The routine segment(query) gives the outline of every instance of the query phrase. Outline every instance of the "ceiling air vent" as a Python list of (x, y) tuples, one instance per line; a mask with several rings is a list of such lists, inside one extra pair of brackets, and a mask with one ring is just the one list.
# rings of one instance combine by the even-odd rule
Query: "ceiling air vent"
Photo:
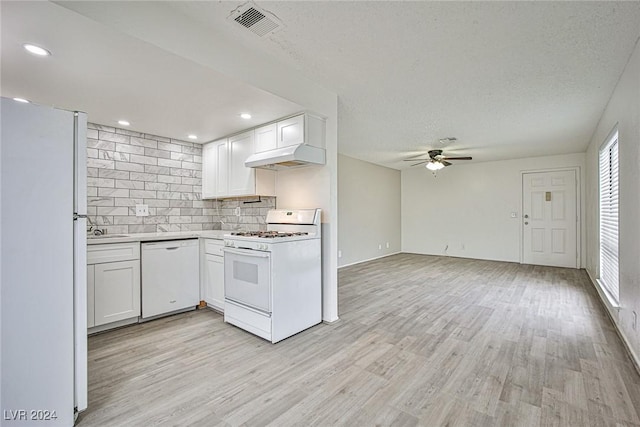
[(232, 11), (228, 19), (231, 19), (261, 37), (272, 34), (280, 30), (283, 26), (282, 22), (274, 15), (258, 7), (255, 3), (247, 2)]

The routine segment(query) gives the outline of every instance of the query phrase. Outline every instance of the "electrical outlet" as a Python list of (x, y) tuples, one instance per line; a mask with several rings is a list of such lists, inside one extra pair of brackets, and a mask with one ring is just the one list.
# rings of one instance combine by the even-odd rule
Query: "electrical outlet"
[(240, 217), (241, 215), (241, 210), (239, 206), (235, 208), (235, 216)]
[(390, 246), (389, 242), (386, 242), (386, 248), (388, 249)]
[(342, 258), (342, 251), (340, 250), (338, 250), (338, 258)]
[(148, 205), (142, 204), (138, 204), (134, 207), (136, 207), (136, 216), (138, 217), (145, 216), (149, 216), (149, 212)]
[(382, 246), (380, 243), (378, 246), (378, 250), (382, 250)]
[(511, 218), (517, 218), (517, 212), (511, 212)]

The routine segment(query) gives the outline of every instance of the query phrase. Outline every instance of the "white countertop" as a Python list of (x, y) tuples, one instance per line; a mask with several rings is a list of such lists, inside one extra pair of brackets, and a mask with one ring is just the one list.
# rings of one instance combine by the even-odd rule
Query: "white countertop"
[(194, 238), (208, 238), (222, 240), (224, 235), (230, 233), (230, 231), (216, 230), (207, 230), (205, 231), (164, 232), (150, 233), (120, 234), (106, 235), (106, 237), (96, 237), (88, 236), (87, 241), (88, 245), (115, 243), (144, 242), (153, 241), (172, 240)]

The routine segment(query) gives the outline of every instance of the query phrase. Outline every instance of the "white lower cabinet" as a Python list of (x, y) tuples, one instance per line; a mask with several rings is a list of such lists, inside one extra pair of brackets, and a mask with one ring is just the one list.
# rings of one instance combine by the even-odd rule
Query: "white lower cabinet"
[(95, 317), (95, 326), (101, 325), (140, 316), (140, 260), (133, 260), (95, 265), (94, 293), (95, 303), (94, 313)]
[(107, 325), (112, 324), (116, 327), (129, 320), (136, 321), (140, 315), (140, 243), (123, 243), (121, 244), (111, 244), (89, 245), (87, 252), (87, 302), (88, 328), (95, 328), (94, 331), (109, 329)]
[(87, 327), (91, 328), (95, 326), (95, 301), (94, 297), (95, 293), (95, 265), (88, 265), (87, 268)]
[(223, 241), (212, 239), (205, 239), (204, 247), (205, 251), (203, 258), (202, 283), (203, 298), (207, 305), (219, 311), (224, 311), (224, 261), (222, 247), (223, 249)]

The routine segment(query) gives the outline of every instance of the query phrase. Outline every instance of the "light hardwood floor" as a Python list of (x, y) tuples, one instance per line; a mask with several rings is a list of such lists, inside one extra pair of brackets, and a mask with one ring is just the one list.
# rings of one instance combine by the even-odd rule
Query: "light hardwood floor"
[(89, 341), (89, 408), (80, 418), (79, 426), (221, 425), (380, 426), (640, 426), (640, 380), (584, 271), (475, 260), (401, 254), (339, 270), (339, 323), (319, 325), (275, 345), (222, 322), (222, 316), (207, 309), (179, 315), (91, 337)]

